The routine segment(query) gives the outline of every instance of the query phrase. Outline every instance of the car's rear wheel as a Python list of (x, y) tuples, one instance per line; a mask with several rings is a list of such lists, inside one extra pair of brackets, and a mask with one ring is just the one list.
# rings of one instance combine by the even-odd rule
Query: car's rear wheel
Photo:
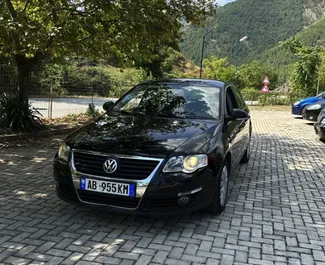
[(218, 173), (217, 183), (214, 194), (213, 202), (209, 208), (209, 211), (215, 214), (219, 214), (223, 212), (225, 208), (226, 204), (227, 197), (228, 191), (229, 174), (230, 170), (230, 166), (227, 160), (223, 163), (223, 164), (221, 168), (219, 175)]

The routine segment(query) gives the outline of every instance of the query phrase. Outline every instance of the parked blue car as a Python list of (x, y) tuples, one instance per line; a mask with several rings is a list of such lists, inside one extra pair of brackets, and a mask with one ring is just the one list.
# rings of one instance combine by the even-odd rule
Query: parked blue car
[(321, 100), (325, 99), (325, 91), (320, 94), (316, 96), (303, 99), (295, 102), (292, 106), (292, 114), (295, 115), (303, 115), (303, 113), (306, 109), (307, 106)]

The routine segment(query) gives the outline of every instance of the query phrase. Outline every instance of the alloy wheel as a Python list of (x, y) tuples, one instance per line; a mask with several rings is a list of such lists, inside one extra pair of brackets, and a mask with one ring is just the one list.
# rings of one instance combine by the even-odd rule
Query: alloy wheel
[(225, 164), (224, 167), (223, 166), (220, 182), (220, 205), (223, 206), (225, 205), (226, 201), (227, 192), (228, 184), (228, 168)]

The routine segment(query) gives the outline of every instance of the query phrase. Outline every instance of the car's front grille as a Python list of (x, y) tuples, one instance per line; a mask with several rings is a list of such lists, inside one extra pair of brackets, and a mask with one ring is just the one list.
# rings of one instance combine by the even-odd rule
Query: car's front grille
[(112, 158), (112, 156), (99, 155), (80, 152), (74, 152), (74, 164), (77, 171), (81, 173), (99, 176), (115, 178), (123, 179), (140, 180), (146, 179), (153, 171), (158, 165), (159, 161), (155, 160), (138, 159), (126, 158), (114, 158), (118, 164), (117, 170), (113, 173), (109, 174), (105, 172), (103, 167), (104, 163), (108, 158)]
[(127, 208), (137, 208), (138, 204), (139, 204), (140, 198), (133, 197), (119, 196), (114, 195), (102, 194), (97, 192), (85, 191), (78, 190), (78, 194), (81, 200), (85, 202), (100, 204)]

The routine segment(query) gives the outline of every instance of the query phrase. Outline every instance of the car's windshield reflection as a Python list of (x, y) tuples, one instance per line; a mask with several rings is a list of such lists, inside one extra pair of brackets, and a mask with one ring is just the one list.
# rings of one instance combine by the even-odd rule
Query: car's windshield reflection
[(119, 103), (113, 108), (113, 111), (128, 115), (143, 115), (161, 117), (174, 118), (207, 119), (218, 119), (220, 115), (220, 89), (216, 87), (204, 86), (202, 85), (198, 86), (190, 85), (186, 86), (177, 84), (161, 84), (149, 85), (145, 84), (137, 87), (132, 91), (121, 99)]

